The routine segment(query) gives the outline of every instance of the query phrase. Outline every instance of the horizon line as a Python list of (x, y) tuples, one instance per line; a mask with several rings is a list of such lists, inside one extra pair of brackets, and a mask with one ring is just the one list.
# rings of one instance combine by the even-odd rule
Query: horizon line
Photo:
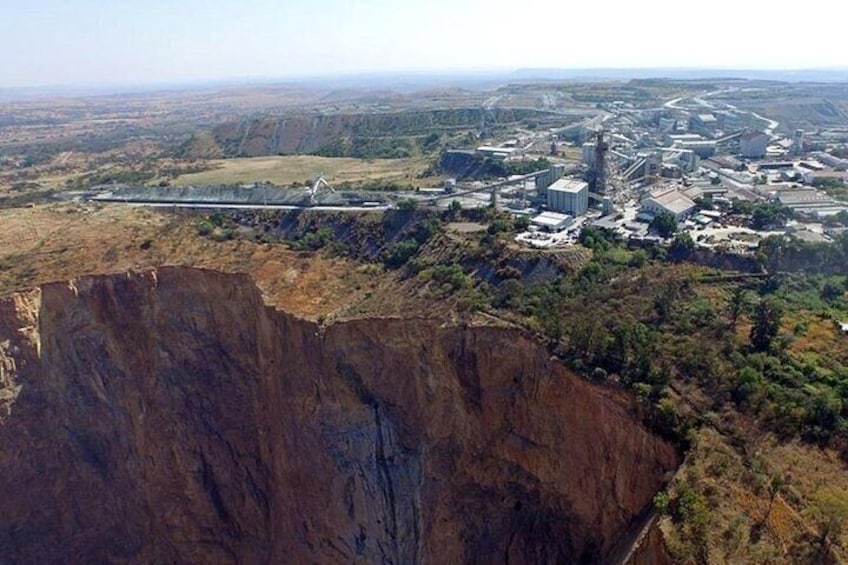
[[(454, 80), (466, 78), (470, 81), (495, 80), (568, 80), (568, 76), (554, 76), (544, 77), (544, 73), (563, 75), (573, 73), (575, 78), (583, 79), (602, 78), (623, 80), (636, 78), (679, 80), (744, 79), (745, 74), (759, 75), (768, 74), (789, 76), (799, 74), (822, 74), (827, 75), (845, 73), (845, 77), (829, 82), (848, 82), (848, 66), (815, 66), (791, 68), (686, 66), (672, 65), (635, 67), (615, 66), (546, 67), (440, 69), (369, 70), (274, 76), (215, 77), (183, 80), (152, 80), (109, 82), (86, 82), (0, 86), (0, 93), (42, 93), (66, 91), (89, 91), (105, 95), (109, 93), (152, 92), (158, 90), (182, 90), (194, 88), (240, 86), (270, 86), (290, 84), (313, 84), (325, 82), (348, 82), (370, 78), (397, 79), (449, 79)], [(646, 76), (628, 77), (628, 73), (641, 74), (654, 73), (699, 73), (699, 77)], [(615, 73), (616, 77), (604, 76), (604, 73)], [(543, 76), (526, 76), (531, 73), (538, 73)], [(781, 79), (758, 79), (779, 81)], [(592, 73), (600, 76), (585, 76)]]

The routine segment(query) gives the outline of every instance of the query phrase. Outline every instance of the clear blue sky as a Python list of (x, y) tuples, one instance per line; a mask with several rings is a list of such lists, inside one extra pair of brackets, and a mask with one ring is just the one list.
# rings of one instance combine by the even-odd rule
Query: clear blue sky
[(786, 11), (779, 2), (723, 0), (699, 3), (659, 0), (600, 2), (588, 0), (487, 0), (239, 0), (0, 0), (0, 87), (21, 86), (161, 83), (240, 78), (278, 78), (378, 71), (503, 70), (530, 67), (566, 68), (627, 67), (775, 68), (848, 67), (848, 53), (844, 41), (848, 2), (801, 5)]

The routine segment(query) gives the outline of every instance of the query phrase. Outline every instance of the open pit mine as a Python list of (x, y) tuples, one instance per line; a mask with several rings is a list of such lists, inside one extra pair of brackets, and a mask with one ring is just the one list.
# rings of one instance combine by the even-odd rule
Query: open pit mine
[[(644, 426), (636, 401), (620, 389), (593, 384), (569, 371), (529, 334), (517, 329), (450, 324), (430, 319), (364, 319), (321, 325), (270, 308), (249, 276), (177, 267), (53, 283), (0, 301), (0, 563), (129, 563), (152, 562), (263, 563), (560, 563), (597, 562), (628, 554), (626, 545), (643, 523), (652, 499), (681, 461), (674, 447)], [(662, 564), (661, 548), (641, 547), (629, 558)]]

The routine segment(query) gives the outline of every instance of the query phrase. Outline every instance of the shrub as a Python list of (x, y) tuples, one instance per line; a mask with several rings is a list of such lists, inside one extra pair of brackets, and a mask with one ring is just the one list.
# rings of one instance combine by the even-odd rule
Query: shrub
[(398, 201), (397, 206), (398, 209), (404, 211), (412, 211), (418, 208), (418, 201), (410, 198), (406, 198)]
[(204, 219), (197, 223), (197, 229), (198, 235), (205, 237), (210, 235), (213, 231), (215, 227), (209, 220)]
[(404, 265), (411, 257), (417, 253), (420, 245), (415, 239), (406, 239), (395, 244), (384, 259), (384, 263), (386, 267), (395, 269)]

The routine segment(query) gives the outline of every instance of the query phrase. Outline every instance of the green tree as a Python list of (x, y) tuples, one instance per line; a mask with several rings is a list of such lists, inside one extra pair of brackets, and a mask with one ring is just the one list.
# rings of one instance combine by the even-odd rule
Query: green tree
[[(712, 199), (713, 198), (707, 197), (700, 197), (695, 199), (695, 202), (699, 210), (715, 210), (715, 204)], [(716, 185), (717, 183), (712, 182)]]
[(384, 258), (384, 264), (389, 268), (398, 268), (404, 264), (414, 255), (418, 252), (420, 245), (415, 239), (407, 239), (396, 243)]
[(740, 369), (736, 376), (736, 384), (735, 389), (732, 393), (733, 400), (740, 406), (756, 407), (761, 403), (765, 392), (763, 378), (759, 371), (754, 368), (749, 366), (745, 366)]
[(669, 320), (673, 307), (679, 296), (679, 288), (674, 284), (669, 283), (659, 292), (655, 295), (653, 305), (658, 322), (663, 323)]
[(827, 281), (822, 288), (821, 293), (822, 298), (827, 301), (832, 302), (842, 298), (844, 291), (844, 286), (839, 285), (832, 281)]
[(513, 223), (515, 231), (526, 231), (530, 225), (531, 222), (529, 216), (519, 216), (514, 219)]
[(653, 498), (653, 504), (654, 508), (659, 516), (664, 516), (668, 515), (670, 500), (669, 494), (664, 491), (659, 491)]
[(747, 294), (744, 288), (737, 286), (733, 290), (728, 300), (727, 309), (731, 322), (731, 326), (734, 330), (740, 317), (747, 309), (748, 303)]
[(751, 218), (751, 226), (755, 229), (763, 229), (768, 227), (783, 226), (786, 224), (786, 220), (791, 219), (794, 215), (791, 209), (779, 204), (771, 203), (765, 204), (754, 204), (750, 210)]
[(630, 383), (646, 381), (650, 377), (656, 346), (656, 336), (647, 325), (637, 322), (621, 324), (614, 328), (607, 352), (609, 368), (620, 375), (623, 381)]
[(513, 228), (513, 224), (507, 220), (502, 218), (497, 218), (492, 220), (487, 229), (487, 233), (494, 235), (501, 233), (509, 232)]
[(523, 307), (524, 289), (522, 283), (516, 279), (511, 278), (504, 281), (498, 288), (492, 302), (493, 306), (500, 308), (510, 308), (519, 310)]
[(410, 211), (415, 210), (418, 205), (418, 201), (410, 198), (406, 198), (399, 201), (398, 200), (397, 207), (399, 210)]
[(590, 249), (603, 251), (618, 243), (616, 233), (609, 230), (588, 226), (582, 228), (578, 236), (578, 241), (584, 246)]
[(651, 227), (656, 230), (659, 235), (664, 238), (670, 238), (677, 230), (677, 221), (675, 217), (668, 213), (662, 213), (657, 215), (651, 223)]
[(695, 248), (695, 243), (690, 234), (686, 232), (683, 232), (676, 234), (672, 242), (669, 250), (670, 254), (673, 259), (683, 259), (690, 256)]
[(471, 283), (470, 279), (464, 272), (460, 264), (454, 263), (448, 264), (440, 264), (436, 265), (433, 271), (432, 277), (434, 281), (441, 284), (445, 294), (450, 294), (464, 288), (468, 288)]
[(754, 314), (754, 324), (751, 330), (749, 338), (751, 345), (755, 351), (768, 351), (771, 347), (773, 341), (779, 333), (782, 316), (782, 310), (779, 304), (771, 298), (767, 298), (761, 300), (756, 306)]

